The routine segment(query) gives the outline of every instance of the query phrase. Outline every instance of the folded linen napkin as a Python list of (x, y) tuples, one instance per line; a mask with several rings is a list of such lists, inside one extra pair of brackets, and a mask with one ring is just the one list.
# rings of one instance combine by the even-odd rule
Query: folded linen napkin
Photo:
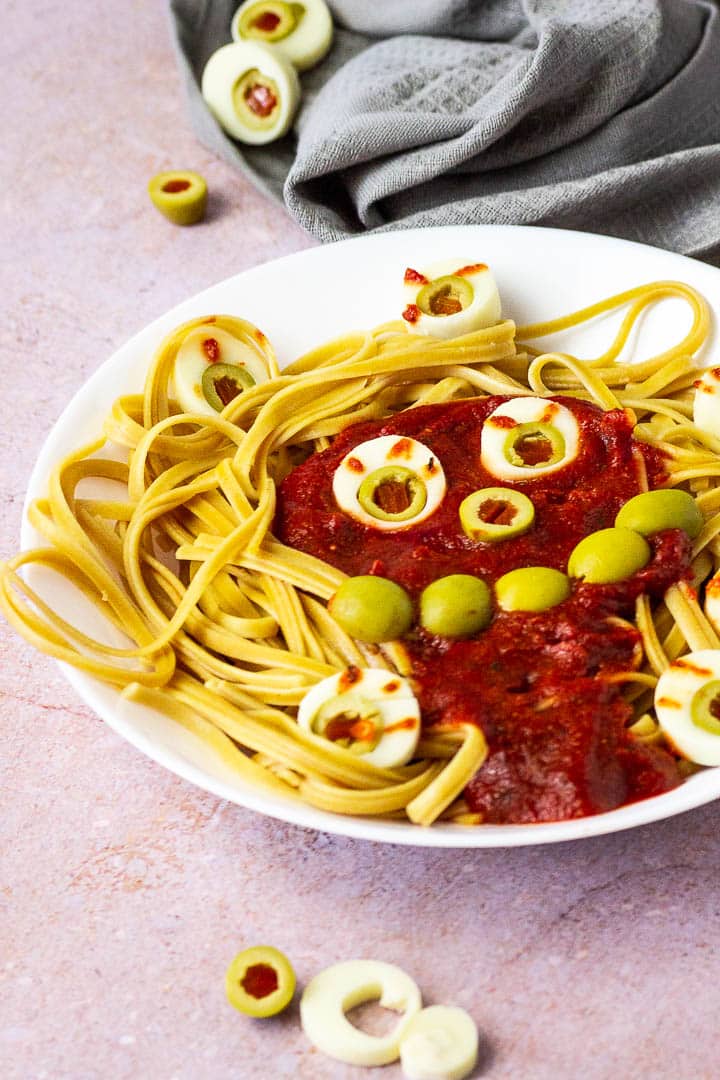
[(292, 134), (266, 147), (241, 146), (225, 136), (203, 104), (198, 87), (204, 64), (215, 49), (230, 40), (229, 25), (238, 0), (170, 0), (174, 36), (199, 139), (285, 204), (300, 225), (325, 242), (373, 229), (467, 223), (533, 224), (574, 228), (625, 237), (690, 254), (720, 266), (720, 11), (711, 0), (330, 0), (337, 34), (331, 51), (322, 63), (302, 76), (303, 102)]

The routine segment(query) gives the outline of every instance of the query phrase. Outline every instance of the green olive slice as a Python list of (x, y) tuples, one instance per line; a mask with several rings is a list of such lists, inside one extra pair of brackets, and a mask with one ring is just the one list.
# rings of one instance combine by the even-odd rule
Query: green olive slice
[(415, 303), (420, 310), (427, 315), (442, 317), (452, 315), (464, 310), (472, 304), (474, 293), (473, 288), (467, 280), (457, 275), (444, 275), (429, 282), (418, 292)]
[(293, 997), (296, 981), (292, 967), (283, 953), (271, 946), (254, 946), (239, 953), (230, 964), (226, 974), (225, 984), (228, 1001), (237, 1009), (247, 1015), (258, 1018), (273, 1016), (285, 1009)]
[(490, 590), (485, 582), (476, 576), (465, 574), (452, 574), (435, 580), (424, 589), (420, 597), (420, 624), (431, 633), (452, 638), (466, 638), (486, 628), (492, 619), (492, 602)]
[(573, 550), (568, 561), (568, 572), (571, 577), (584, 579), (588, 584), (610, 584), (626, 579), (646, 565), (651, 559), (651, 549), (644, 537), (634, 530), (616, 527), (600, 530), (590, 534), (582, 539)]
[(329, 699), (323, 703), (313, 717), (311, 723), (311, 731), (359, 755), (366, 754), (374, 750), (382, 737), (384, 726), (382, 717), (375, 703), (366, 699), (359, 694), (344, 692)]
[(295, 28), (304, 11), (301, 5), (293, 3), (287, 3), (282, 0), (263, 0), (246, 8), (240, 16), (237, 26), (237, 34), (239, 38), (252, 39), (273, 43), (286, 38)]
[(332, 616), (349, 635), (363, 642), (378, 643), (398, 639), (409, 629), (413, 618), (413, 608), (409, 595), (400, 585), (388, 579), (373, 575), (359, 575), (345, 580), (327, 604)]
[(497, 542), (521, 535), (530, 529), (534, 523), (535, 511), (532, 501), (523, 493), (510, 488), (492, 487), (477, 490), (465, 498), (459, 508), (460, 521), (464, 532), (471, 539), (476, 541)]
[(148, 192), (151, 200), (158, 210), (173, 223), (182, 226), (195, 224), (204, 218), (207, 204), (207, 186), (203, 176), (191, 171), (170, 171), (160, 173), (151, 178), (148, 185)]
[(563, 572), (547, 567), (534, 566), (518, 568), (508, 572), (498, 579), (495, 585), (497, 601), (501, 608), (506, 611), (542, 612), (558, 605), (569, 597), (571, 589), (570, 579)]
[(363, 481), (358, 489), (357, 498), (362, 508), (373, 517), (385, 521), (403, 521), (412, 519), (424, 509), (427, 499), (427, 491), (424, 482), (414, 471), (402, 466), (385, 466), (374, 470)]
[(704, 684), (694, 695), (691, 702), (691, 720), (697, 726), (713, 735), (720, 735), (720, 680), (713, 680)]
[(503, 453), (509, 464), (522, 467), (546, 467), (560, 461), (565, 455), (565, 441), (560, 431), (552, 424), (541, 422), (529, 422), (516, 425), (509, 432), (504, 442)]
[(691, 539), (695, 539), (703, 527), (704, 519), (693, 496), (684, 490), (677, 489), (658, 489), (641, 493), (632, 498), (622, 506), (615, 520), (616, 527), (628, 528), (645, 536), (667, 529), (677, 528), (685, 531)]
[(251, 128), (260, 129), (273, 125), (280, 100), (280, 90), (276, 81), (263, 73), (256, 67), (242, 74), (233, 87), (232, 94), (233, 107), (240, 120)]
[(244, 368), (234, 364), (218, 363), (212, 363), (207, 366), (203, 372), (201, 385), (203, 394), (210, 405), (219, 412), (244, 390), (256, 385), (252, 375)]

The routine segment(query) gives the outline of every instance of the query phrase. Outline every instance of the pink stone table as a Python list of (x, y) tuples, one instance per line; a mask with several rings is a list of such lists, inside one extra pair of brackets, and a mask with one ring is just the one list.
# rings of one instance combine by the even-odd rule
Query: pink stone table
[[(224, 1003), (223, 978), (228, 960), (246, 943), (273, 942), (292, 958), (301, 984), (329, 963), (357, 956), (395, 961), (416, 977), (428, 1002), (453, 1002), (470, 1010), (482, 1032), (482, 1060), (475, 1076), (496, 1080), (713, 1080), (720, 1075), (717, 1040), (720, 915), (720, 805), (629, 833), (553, 847), (467, 853), (372, 845), (285, 826), (213, 798), (163, 770), (117, 737), (82, 704), (57, 669), (1, 624), (2, 682), (0, 860), (0, 1076), (8, 1080), (167, 1080), (400, 1077), (399, 1066), (369, 1072), (336, 1064), (311, 1049), (299, 1026), (297, 1008), (269, 1024), (247, 1021)], [(2, 348), (2, 556), (16, 549), (24, 490), (37, 452), (62, 407), (100, 363), (130, 335), (181, 299), (237, 271), (313, 243), (277, 207), (198, 146), (189, 128), (161, 4), (5, 0), (3, 41)], [(149, 205), (144, 188), (151, 173), (178, 165), (203, 171), (213, 191), (209, 221), (195, 230), (170, 227)]]

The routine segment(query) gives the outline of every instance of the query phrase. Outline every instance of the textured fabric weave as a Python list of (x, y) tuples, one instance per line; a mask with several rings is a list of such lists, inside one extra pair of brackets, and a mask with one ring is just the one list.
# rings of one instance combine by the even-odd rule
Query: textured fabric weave
[(313, 235), (326, 242), (373, 229), (467, 223), (534, 224), (582, 229), (630, 238), (696, 256), (720, 265), (720, 11), (713, 0), (332, 0), (336, 37), (328, 58), (302, 77), (303, 101), (292, 135), (265, 147), (242, 147), (225, 136), (204, 106), (198, 87), (203, 66), (214, 49), (227, 42), (236, 0), (171, 0), (173, 30), (197, 132), (203, 143), (234, 164), (285, 205), (294, 218)]

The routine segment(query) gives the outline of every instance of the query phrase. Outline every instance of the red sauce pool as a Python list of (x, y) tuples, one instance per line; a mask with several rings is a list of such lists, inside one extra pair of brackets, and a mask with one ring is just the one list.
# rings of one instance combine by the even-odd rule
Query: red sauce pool
[[(426, 730), (434, 725), (470, 722), (482, 727), (490, 748), (487, 760), (465, 790), (467, 803), (491, 823), (550, 821), (590, 815), (669, 790), (680, 782), (675, 758), (664, 749), (640, 745), (626, 730), (632, 715), (619, 687), (602, 677), (632, 667), (640, 636), (632, 624), (616, 625), (614, 618), (633, 619), (635, 597), (644, 592), (656, 598), (688, 572), (690, 543), (683, 531), (669, 530), (652, 538), (653, 560), (630, 579), (608, 587), (575, 583), (569, 599), (549, 612), (533, 613), (496, 611), (489, 629), (466, 641), (452, 641), (415, 629), (405, 638)], [(471, 491), (499, 484), (479, 463), (482, 421), (506, 398), (492, 397), (414, 408), (388, 419), (352, 425), (339, 435), (332, 446), (295, 468), (280, 487), (275, 532), (284, 542), (319, 557), (349, 574), (375, 573), (399, 582), (415, 597), (430, 582), (449, 573), (472, 573), (492, 582), (509, 569), (537, 564), (566, 570), (568, 556), (578, 541), (592, 531), (611, 526), (621, 505), (640, 490), (637, 455), (642, 453), (650, 487), (657, 487), (665, 477), (661, 453), (632, 438), (632, 420), (620, 410), (605, 412), (585, 402), (566, 398), (557, 399), (574, 412), (581, 431), (581, 449), (576, 459), (561, 471), (511, 485), (533, 499), (536, 525), (526, 535), (495, 544), (476, 544), (467, 538), (459, 525), (458, 506)], [(380, 532), (358, 522), (339, 510), (332, 493), (333, 472), (343, 457), (358, 443), (384, 434), (408, 435), (426, 444), (442, 464), (449, 488), (442, 504), (429, 519), (399, 532)]]

